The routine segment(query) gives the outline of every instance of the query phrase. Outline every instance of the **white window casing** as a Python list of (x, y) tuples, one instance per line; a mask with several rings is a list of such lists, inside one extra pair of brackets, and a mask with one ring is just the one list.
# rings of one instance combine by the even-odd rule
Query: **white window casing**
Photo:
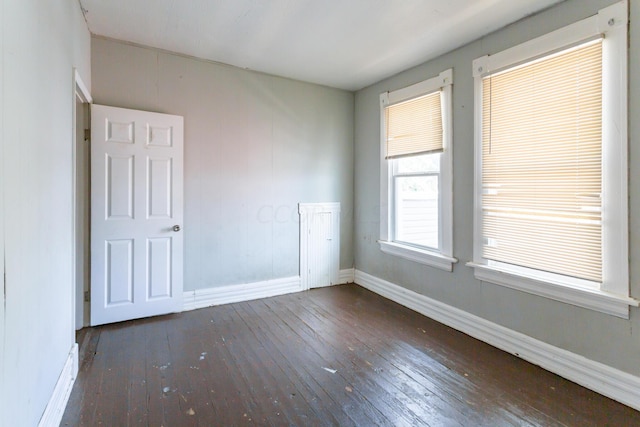
[[(629, 318), (629, 306), (639, 306), (639, 301), (629, 297), (628, 232), (627, 180), (628, 176), (627, 154), (628, 150), (627, 132), (628, 120), (627, 93), (627, 54), (628, 4), (626, 0), (603, 9), (596, 15), (504, 51), (476, 59), (473, 63), (473, 73), (475, 81), (475, 181), (474, 220), (474, 261), (467, 264), (475, 269), (476, 278), (575, 305), (599, 311), (623, 318)], [(489, 76), (602, 36), (602, 265), (602, 283), (596, 283), (541, 271), (496, 263), (483, 258), (482, 125), (482, 79)]]

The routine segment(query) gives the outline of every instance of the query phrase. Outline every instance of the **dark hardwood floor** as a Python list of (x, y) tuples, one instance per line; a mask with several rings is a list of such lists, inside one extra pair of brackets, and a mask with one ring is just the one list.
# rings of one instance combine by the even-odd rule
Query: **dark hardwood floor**
[(345, 285), (294, 294), (82, 330), (80, 370), (62, 422), (62, 426), (240, 426), (244, 425), (309, 426), (640, 426), (640, 413), (376, 295), (356, 285)]

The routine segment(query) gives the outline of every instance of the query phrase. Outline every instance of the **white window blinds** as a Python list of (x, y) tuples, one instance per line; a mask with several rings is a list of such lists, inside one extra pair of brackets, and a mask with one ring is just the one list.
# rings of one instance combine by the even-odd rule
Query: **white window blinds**
[(602, 41), (597, 40), (484, 78), (482, 82), (482, 203), (483, 257), (487, 259), (598, 282), (602, 279)]
[(387, 159), (400, 157), (409, 155), (439, 152), (443, 150), (443, 130), (441, 96), (441, 90), (429, 94), (385, 107), (386, 155)]

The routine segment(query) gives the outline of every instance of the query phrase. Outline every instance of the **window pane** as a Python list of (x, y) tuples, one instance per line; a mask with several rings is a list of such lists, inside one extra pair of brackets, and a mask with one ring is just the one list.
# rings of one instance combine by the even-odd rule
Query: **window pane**
[(395, 177), (395, 200), (396, 236), (394, 240), (432, 248), (438, 248), (439, 202), (438, 191), (438, 176), (402, 177)]
[(441, 153), (435, 153), (433, 154), (428, 154), (406, 157), (396, 159), (396, 173), (417, 173), (426, 172), (431, 173), (440, 171), (440, 161)]

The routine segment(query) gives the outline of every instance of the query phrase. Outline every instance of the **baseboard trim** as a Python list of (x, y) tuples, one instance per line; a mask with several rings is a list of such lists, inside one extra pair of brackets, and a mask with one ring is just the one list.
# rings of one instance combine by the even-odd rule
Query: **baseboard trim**
[(53, 393), (38, 424), (39, 427), (56, 427), (60, 425), (70, 395), (78, 372), (78, 345), (74, 343), (68, 356), (62, 371), (55, 386)]
[[(244, 284), (232, 285), (188, 291), (183, 292), (183, 311), (188, 311), (196, 309), (225, 304), (253, 300), (303, 291), (300, 275), (286, 278), (263, 281)], [(338, 282), (327, 286), (337, 285), (349, 283), (353, 283), (355, 276), (355, 268), (339, 270)]]
[(338, 282), (335, 284), (339, 285), (342, 284), (353, 283), (355, 279), (355, 270), (354, 268), (350, 268), (348, 269), (344, 269), (339, 271)]
[(240, 302), (281, 295), (301, 291), (301, 280), (299, 276), (243, 284), (233, 285), (187, 291), (183, 293), (183, 310), (187, 311), (217, 305)]
[(340, 270), (339, 269), (337, 281), (335, 283), (331, 283), (324, 285), (319, 286), (315, 286), (311, 289), (314, 289), (351, 283), (354, 281), (355, 269), (353, 268)]
[(635, 376), (560, 348), (556, 347), (474, 315), (363, 272), (355, 270), (355, 283), (376, 293), (448, 326), (517, 356), (576, 383), (640, 411), (640, 377)]

